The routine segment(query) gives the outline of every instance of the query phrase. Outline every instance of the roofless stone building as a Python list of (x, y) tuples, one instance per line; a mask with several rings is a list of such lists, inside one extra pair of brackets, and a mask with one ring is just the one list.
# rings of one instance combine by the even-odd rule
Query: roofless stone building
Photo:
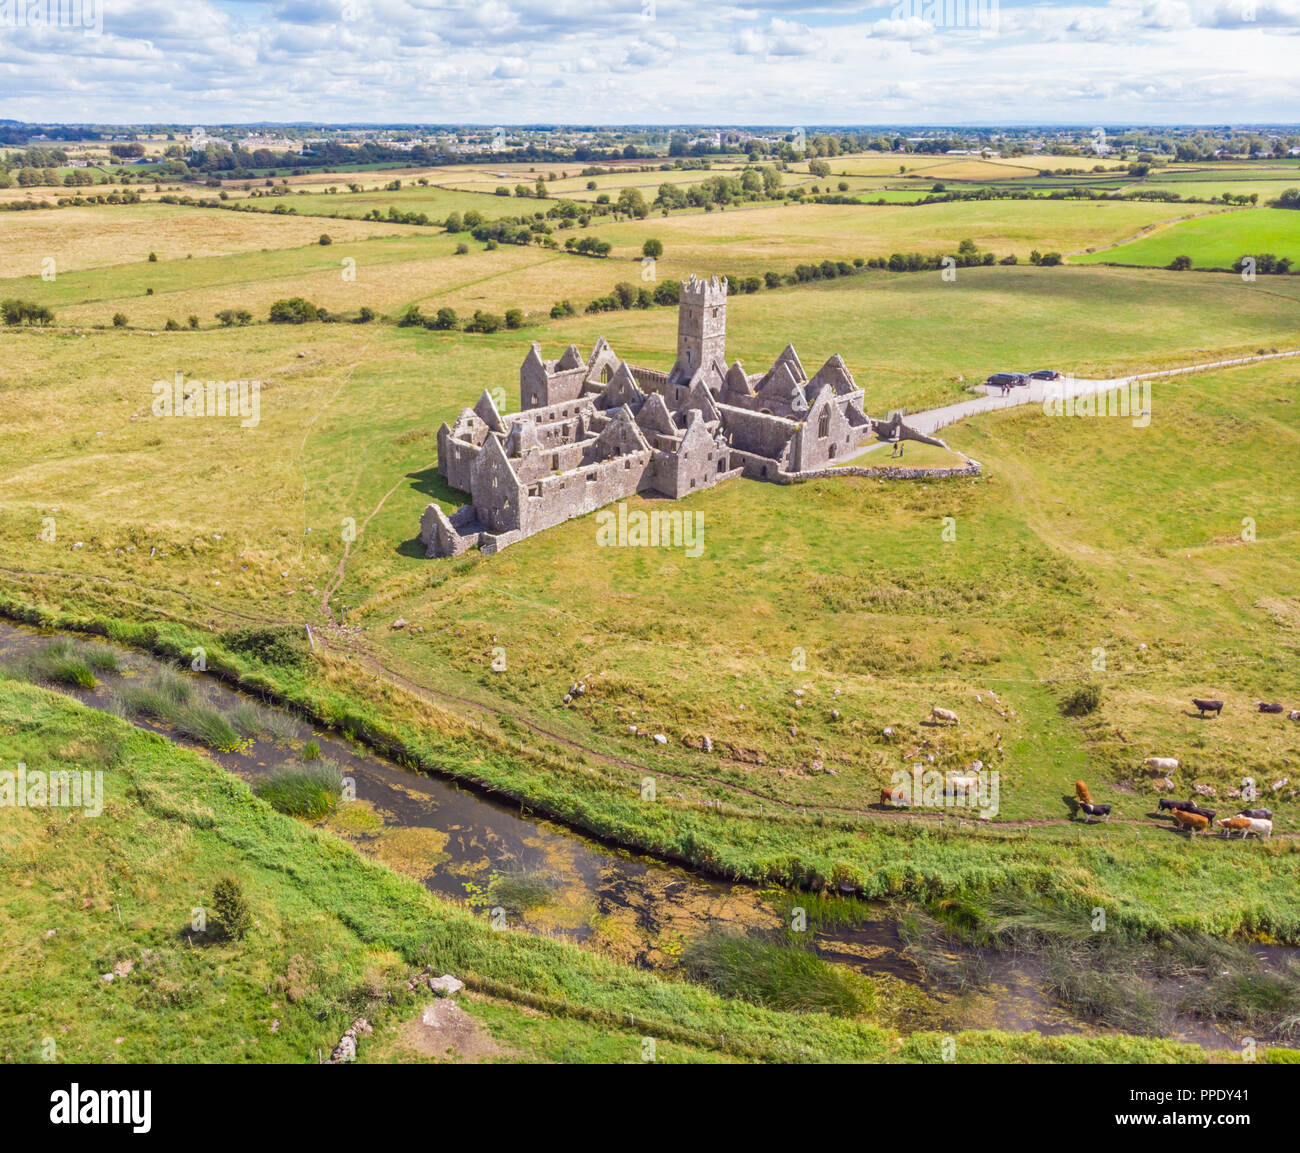
[(520, 369), (520, 412), (502, 416), (487, 393), (438, 432), (438, 470), (451, 486), (469, 493), (471, 501), (449, 516), (431, 502), (420, 519), (420, 536), (429, 556), (455, 556), (474, 546), (491, 554), (527, 536), (642, 491), (676, 499), (737, 476), (774, 480), (831, 464), (872, 432), (874, 423), (863, 412), (863, 394), (837, 353), (809, 379), (793, 347), (788, 345), (767, 372), (747, 375), (739, 361), (725, 363), (727, 280), (690, 278), (680, 288), (676, 363), (668, 373), (620, 361), (602, 336), (585, 361), (574, 344), (556, 361), (544, 361), (534, 342)]

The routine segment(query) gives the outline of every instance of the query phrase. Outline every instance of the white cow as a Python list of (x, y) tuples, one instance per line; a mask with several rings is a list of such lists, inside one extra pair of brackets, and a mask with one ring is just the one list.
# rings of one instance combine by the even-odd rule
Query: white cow
[(1144, 759), (1143, 765), (1147, 768), (1160, 775), (1164, 775), (1176, 771), (1179, 767), (1179, 762), (1176, 758), (1150, 756)]
[[(1273, 821), (1266, 819), (1250, 818), (1250, 827), (1249, 832), (1257, 836), (1267, 837), (1271, 836), (1273, 829)], [(1247, 834), (1243, 831), (1243, 837)]]

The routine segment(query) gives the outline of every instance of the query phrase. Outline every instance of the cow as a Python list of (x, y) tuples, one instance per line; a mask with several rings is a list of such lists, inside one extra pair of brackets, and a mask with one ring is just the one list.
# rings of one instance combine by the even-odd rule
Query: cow
[(1198, 806), (1193, 802), (1181, 811), (1186, 813), (1198, 815), (1205, 817), (1208, 821), (1213, 821), (1216, 815), (1216, 811), (1203, 808)]
[(1221, 700), (1206, 700), (1193, 698), (1192, 703), (1199, 711), (1200, 715), (1203, 716), (1208, 712), (1213, 712), (1216, 716), (1221, 714), (1223, 703)]
[(1165, 798), (1161, 798), (1158, 802), (1158, 811), (1185, 811), (1196, 807), (1194, 802), (1174, 800)]
[(1220, 819), (1217, 823), (1225, 832), (1226, 836), (1231, 837), (1234, 831), (1239, 831), (1243, 838), (1250, 829), (1252, 821), (1248, 818), (1238, 816), (1236, 817)]
[(1249, 832), (1257, 836), (1270, 837), (1273, 830), (1273, 821), (1266, 819), (1251, 819), (1251, 824)]
[(1088, 788), (1084, 782), (1080, 780), (1075, 782), (1075, 791), (1077, 799), (1082, 803), (1087, 804), (1091, 802), (1091, 798)]
[(1081, 810), (1090, 818), (1098, 818), (1105, 820), (1109, 818), (1112, 806), (1108, 803), (1095, 805), (1085, 802), (1080, 805)]
[(1158, 775), (1163, 775), (1176, 771), (1179, 767), (1179, 761), (1175, 758), (1151, 756), (1144, 759), (1143, 765)]
[(1283, 704), (1277, 703), (1273, 703), (1257, 702), (1258, 713), (1275, 714), (1281, 714), (1284, 710)]
[(886, 787), (881, 789), (880, 802), (881, 806), (896, 807), (907, 807), (906, 791), (900, 787)]
[(1188, 831), (1190, 836), (1194, 836), (1196, 832), (1203, 832), (1208, 829), (1210, 822), (1208, 818), (1196, 813), (1174, 810), (1172, 814), (1175, 825)]
[(1291, 710), (1288, 714), (1288, 719), (1294, 722), (1300, 722), (1300, 710)]
[(1237, 815), (1237, 817), (1271, 820), (1273, 817), (1273, 811), (1266, 808), (1257, 808), (1253, 809), (1240, 811)]
[(959, 723), (959, 719), (957, 715), (954, 711), (936, 706), (931, 709), (931, 720), (937, 722), (941, 721), (947, 724), (955, 724)]

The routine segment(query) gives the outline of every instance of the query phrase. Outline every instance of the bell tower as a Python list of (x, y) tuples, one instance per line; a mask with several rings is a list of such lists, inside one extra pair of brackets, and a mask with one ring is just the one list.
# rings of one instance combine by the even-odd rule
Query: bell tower
[(675, 381), (688, 384), (701, 368), (717, 363), (726, 366), (725, 347), (727, 280), (715, 276), (706, 281), (692, 274), (689, 280), (680, 283), (677, 358), (671, 377)]

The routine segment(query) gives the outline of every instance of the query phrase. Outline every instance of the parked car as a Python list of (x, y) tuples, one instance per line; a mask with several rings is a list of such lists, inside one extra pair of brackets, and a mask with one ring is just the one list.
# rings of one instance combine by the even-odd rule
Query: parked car
[(1021, 373), (996, 373), (989, 377), (986, 384), (992, 387), (1001, 387), (1005, 385), (1016, 386), (1027, 386), (1029, 378)]
[(1029, 374), (1029, 378), (1036, 380), (1054, 381), (1062, 379), (1062, 374), (1054, 370), (1037, 370)]

